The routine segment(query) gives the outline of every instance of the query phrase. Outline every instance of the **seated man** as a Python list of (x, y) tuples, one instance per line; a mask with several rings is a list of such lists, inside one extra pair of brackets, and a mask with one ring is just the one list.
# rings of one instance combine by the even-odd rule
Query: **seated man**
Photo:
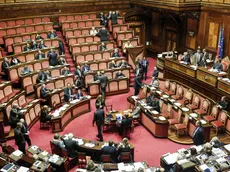
[(127, 53), (127, 48), (132, 48), (133, 46), (130, 41), (128, 41), (124, 44), (123, 49), (123, 53), (125, 57)]
[(22, 115), (21, 108), (17, 105), (19, 104), (14, 104), (13, 103), (12, 108), (10, 112), (9, 123), (12, 128), (15, 128), (17, 124), (20, 120), (21, 117), (20, 116)]
[(58, 60), (58, 65), (63, 65), (67, 64), (65, 58), (61, 57), (59, 57)]
[(32, 49), (29, 43), (28, 42), (24, 48), (24, 52), (31, 51)]
[(47, 76), (45, 71), (39, 71), (36, 81), (37, 85), (39, 83), (43, 83), (47, 81)]
[(122, 142), (122, 144), (121, 142), (118, 146), (118, 160), (119, 160), (122, 153), (125, 152), (130, 152), (130, 147), (131, 147), (129, 143), (127, 138), (124, 138)]
[(50, 91), (52, 90), (47, 89), (45, 84), (42, 84), (40, 91), (40, 94), (41, 98), (45, 99), (46, 98), (47, 98), (48, 93), (52, 92)]
[(123, 59), (119, 64), (120, 69), (121, 68), (124, 68), (129, 66), (127, 62)]
[(147, 97), (146, 101), (147, 105), (151, 106), (153, 109), (154, 110), (160, 113), (160, 106), (159, 99), (154, 96), (154, 92), (151, 92), (150, 96)]
[(60, 148), (65, 148), (64, 142), (60, 139), (60, 137), (58, 133), (57, 133), (53, 135), (55, 136), (54, 137), (52, 141), (54, 144)]
[(113, 141), (109, 141), (108, 146), (104, 146), (101, 151), (102, 151), (102, 155), (110, 155), (111, 158), (113, 162), (116, 162), (116, 155), (117, 151), (115, 146), (112, 145), (114, 144)]
[(7, 58), (5, 57), (3, 60), (2, 64), (1, 65), (2, 71), (3, 73), (7, 73), (8, 69), (10, 66), (10, 64)]
[(68, 139), (64, 140), (65, 149), (68, 151), (68, 156), (72, 158), (73, 158), (77, 157), (78, 143), (77, 141), (73, 140), (73, 134), (71, 133), (68, 134)]
[(157, 68), (158, 67), (154, 67), (154, 71), (152, 77), (158, 78), (159, 72)]
[(214, 70), (218, 70), (216, 71), (221, 72), (223, 69), (222, 62), (221, 64), (221, 59), (219, 58), (217, 58), (215, 63), (214, 64), (212, 68)]
[(34, 40), (32, 40), (31, 43), (31, 48), (32, 50), (36, 50), (38, 47), (37, 42)]
[(72, 88), (70, 84), (68, 83), (66, 88), (64, 88), (64, 98), (65, 102), (68, 102), (72, 100), (73, 98), (74, 97)]
[(129, 114), (125, 114), (123, 119), (121, 120), (120, 125), (120, 131), (119, 132), (121, 135), (124, 130), (124, 128), (129, 127), (131, 127), (132, 123), (132, 118), (129, 118)]
[(40, 122), (46, 123), (44, 122), (50, 122), (51, 121), (51, 117), (52, 117), (49, 113), (49, 107), (46, 105), (45, 105), (41, 108), (40, 115)]
[(35, 37), (35, 40), (43, 40), (44, 39), (41, 35), (37, 33)]
[(31, 71), (27, 65), (25, 65), (21, 72), (21, 75), (25, 75), (31, 73), (32, 73), (32, 69)]
[(104, 42), (102, 42), (99, 48), (100, 50), (101, 51), (105, 51), (107, 48)]
[(94, 77), (94, 81), (99, 81), (99, 77), (101, 76), (101, 72), (99, 71), (97, 71), (97, 73)]
[(75, 96), (76, 99), (81, 99), (83, 96), (82, 89), (80, 88), (76, 90), (78, 91), (77, 92)]
[(47, 47), (44, 43), (45, 42), (41, 41), (38, 47), (39, 49), (43, 49)]
[(151, 87), (152, 85), (153, 87), (158, 88), (159, 86), (159, 82), (157, 78), (156, 77), (152, 77)]
[(140, 106), (136, 104), (132, 113), (132, 117), (133, 119), (137, 119), (140, 118), (141, 111), (141, 107)]
[(92, 29), (90, 31), (90, 35), (92, 36), (96, 36), (98, 32), (97, 31), (94, 26), (93, 28), (92, 26)]
[(90, 72), (90, 68), (89, 65), (85, 63), (82, 67), (82, 71), (83, 73), (88, 72)]
[(12, 57), (11, 62), (11, 66), (20, 64), (22, 62), (20, 60), (15, 57)]
[(41, 52), (43, 51), (39, 50), (37, 54), (35, 56), (35, 60), (44, 59), (45, 58), (45, 54)]
[(150, 91), (150, 95), (146, 98), (146, 101), (147, 105), (151, 106), (152, 101), (155, 97), (155, 92), (153, 90), (151, 93)]
[(112, 56), (113, 58), (120, 57), (120, 56), (119, 52), (117, 48), (115, 48), (113, 53)]
[(61, 73), (61, 74), (65, 76), (70, 74), (69, 68), (68, 67), (64, 67), (64, 68)]
[(54, 49), (52, 49), (48, 52), (47, 56), (49, 59), (49, 64), (50, 66), (54, 66), (58, 65), (58, 56)]
[(225, 110), (229, 109), (228, 108), (229, 101), (228, 103), (226, 96), (222, 96), (224, 97), (221, 97), (221, 101), (217, 102), (217, 104), (219, 104), (221, 109)]
[(114, 78), (118, 79), (126, 77), (125, 76), (120, 69), (116, 74), (116, 77)]
[(114, 60), (113, 59), (111, 63), (109, 63), (109, 69), (113, 69), (118, 67), (117, 66)]
[(53, 38), (57, 38), (57, 35), (54, 30), (50, 30), (52, 31), (48, 34), (48, 38), (53, 39)]
[(181, 61), (182, 61), (189, 65), (190, 63), (191, 65), (190, 57), (188, 53), (189, 52), (184, 52), (184, 55), (182, 57)]

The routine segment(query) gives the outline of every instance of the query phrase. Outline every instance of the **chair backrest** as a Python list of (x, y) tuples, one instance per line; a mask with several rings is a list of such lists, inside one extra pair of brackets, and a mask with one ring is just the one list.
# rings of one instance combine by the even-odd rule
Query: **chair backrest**
[(170, 88), (170, 80), (166, 79), (168, 80), (165, 80), (165, 89), (169, 90)]
[(178, 114), (177, 119), (180, 124), (180, 122), (182, 117), (182, 113), (183, 113), (181, 109), (178, 109), (178, 113), (177, 116)]
[(121, 162), (125, 162), (128, 163), (132, 161), (132, 157), (130, 152), (121, 152), (120, 156), (120, 160)]
[(161, 113), (162, 111), (164, 102), (162, 102), (164, 101), (160, 99), (159, 101), (160, 109)]
[(51, 141), (50, 140), (50, 145), (52, 153), (53, 154), (57, 153), (56, 152), (56, 145)]
[(171, 83), (171, 87), (170, 85), (171, 88), (170, 88), (173, 93), (175, 94), (177, 89), (177, 85), (176, 82)]
[(171, 119), (172, 117), (171, 116), (172, 112), (171, 114), (172, 106), (172, 104), (168, 103), (166, 111), (169, 115)]
[(190, 104), (192, 100), (193, 94), (192, 90), (189, 89), (186, 93), (185, 95), (185, 99), (189, 100), (189, 102)]
[(101, 158), (101, 162), (106, 163), (112, 163), (112, 159), (110, 155), (101, 155), (100, 160)]
[(219, 109), (218, 105), (213, 105), (210, 115), (214, 117), (216, 119), (219, 113)]
[(82, 152), (78, 152), (78, 162), (81, 164), (85, 164), (85, 166), (87, 162), (86, 158), (86, 154)]
[(187, 128), (189, 120), (189, 115), (185, 115), (185, 117), (183, 123)]
[(178, 89), (177, 94), (178, 96), (182, 97), (184, 93), (184, 91), (183, 86), (179, 85), (177, 91)]
[(208, 99), (206, 99), (203, 101), (202, 108), (207, 114), (209, 111), (209, 110), (211, 103)]
[(227, 120), (227, 116), (228, 112), (224, 110), (222, 110), (219, 115), (218, 120), (219, 121), (223, 123), (225, 125)]
[(199, 95), (195, 95), (193, 102), (193, 106), (194, 105), (197, 107), (199, 107), (200, 103), (200, 96)]

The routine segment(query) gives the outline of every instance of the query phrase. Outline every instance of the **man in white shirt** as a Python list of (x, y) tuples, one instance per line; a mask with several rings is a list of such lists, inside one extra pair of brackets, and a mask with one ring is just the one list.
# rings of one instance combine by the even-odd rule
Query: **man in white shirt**
[(98, 33), (96, 29), (94, 28), (96, 27), (92, 27), (92, 29), (90, 31), (90, 35), (92, 36), (96, 36), (97, 32)]

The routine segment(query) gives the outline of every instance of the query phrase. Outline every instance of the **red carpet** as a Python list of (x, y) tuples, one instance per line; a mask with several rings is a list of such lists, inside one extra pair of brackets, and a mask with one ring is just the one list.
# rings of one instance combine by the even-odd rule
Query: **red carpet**
[[(135, 161), (145, 161), (151, 166), (160, 166), (160, 157), (164, 154), (170, 152), (174, 152), (181, 148), (186, 148), (190, 146), (177, 144), (167, 139), (160, 139), (156, 138), (147, 131), (143, 126), (139, 125), (134, 128), (134, 132), (131, 133), (131, 137), (130, 141), (135, 147)], [(65, 128), (64, 132), (60, 133), (61, 135), (70, 132), (74, 134), (75, 136), (87, 139), (93, 140), (97, 140), (96, 136), (97, 132), (96, 126), (92, 127), (93, 114), (95, 110), (95, 99), (91, 101), (91, 112), (82, 115), (74, 120)], [(51, 131), (43, 130), (41, 131), (39, 128), (39, 122), (37, 122), (32, 128), (30, 132), (30, 136), (32, 143), (40, 147), (41, 149), (50, 151), (50, 147), (49, 142), (53, 137), (53, 133)], [(106, 104), (112, 104), (114, 109), (119, 110), (123, 110), (128, 108), (128, 104), (126, 98), (134, 92), (133, 88), (130, 88), (130, 92), (126, 94), (116, 95), (107, 97)], [(122, 140), (121, 136), (117, 133), (104, 133), (104, 141), (112, 140), (116, 142), (120, 142)], [(149, 75), (147, 83), (150, 83), (151, 77), (156, 61), (150, 58), (149, 59), (150, 63), (149, 70)], [(15, 147), (14, 140), (7, 142)]]

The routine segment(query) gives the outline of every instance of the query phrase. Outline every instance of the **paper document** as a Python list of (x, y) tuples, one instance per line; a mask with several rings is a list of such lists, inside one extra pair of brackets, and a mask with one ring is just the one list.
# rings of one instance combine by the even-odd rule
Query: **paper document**
[(23, 167), (22, 166), (16, 171), (19, 172), (29, 172), (29, 168)]
[(169, 155), (165, 157), (164, 156), (164, 160), (165, 160), (167, 164), (172, 164), (176, 163), (177, 159), (178, 153), (174, 153)]
[(17, 150), (13, 152), (13, 155), (18, 156), (20, 156), (24, 153), (19, 150)]

